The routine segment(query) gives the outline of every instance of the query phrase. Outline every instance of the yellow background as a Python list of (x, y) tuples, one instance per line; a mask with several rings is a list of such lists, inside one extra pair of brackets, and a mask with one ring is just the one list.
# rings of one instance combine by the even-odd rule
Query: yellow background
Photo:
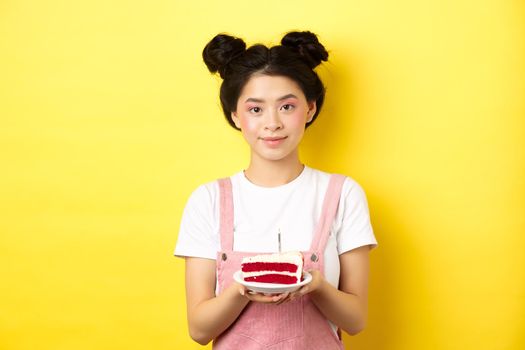
[(367, 329), (356, 337), (344, 337), (348, 349), (525, 349), (525, 5), (520, 1), (433, 0), (369, 1), (208, 1), (35, 1), (9, 0), (0, 2), (0, 350), (45, 349), (200, 349), (187, 335), (184, 296), (183, 261), (172, 256), (183, 206), (191, 191), (201, 183), (234, 173), (246, 166), (248, 153), (241, 136), (224, 122), (218, 103), (219, 79), (209, 75), (200, 57), (203, 46), (221, 30), (243, 37), (250, 45), (259, 41), (275, 45), (286, 31), (305, 28), (316, 32), (331, 54), (329, 62), (318, 69), (327, 86), (327, 103), (317, 122), (308, 130), (301, 151), (303, 160), (311, 166), (352, 176), (363, 186), (368, 196), (373, 224), (380, 246), (371, 253), (370, 313)]

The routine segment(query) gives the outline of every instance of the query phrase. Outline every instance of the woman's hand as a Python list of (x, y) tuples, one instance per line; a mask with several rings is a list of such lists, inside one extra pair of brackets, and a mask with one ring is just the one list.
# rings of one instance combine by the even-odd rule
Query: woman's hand
[(287, 301), (291, 301), (298, 297), (311, 293), (318, 291), (326, 281), (322, 274), (317, 270), (308, 271), (312, 276), (312, 281), (293, 292), (291, 292)]
[(336, 288), (327, 281), (320, 272), (315, 270), (309, 271), (312, 276), (312, 281), (298, 290), (293, 292), (286, 298), (279, 301), (279, 303), (290, 301), (298, 297), (309, 294), (312, 301), (326, 318), (351, 335), (355, 335), (365, 328), (367, 312), (367, 294), (369, 263), (368, 255), (370, 250), (369, 246), (363, 246), (344, 253), (340, 255), (340, 264), (341, 270), (339, 284), (339, 289)]
[(272, 294), (268, 294), (260, 293), (252, 291), (241, 285), (239, 285), (239, 293), (244, 296), (251, 301), (264, 303), (279, 304), (284, 300), (288, 298), (290, 293)]

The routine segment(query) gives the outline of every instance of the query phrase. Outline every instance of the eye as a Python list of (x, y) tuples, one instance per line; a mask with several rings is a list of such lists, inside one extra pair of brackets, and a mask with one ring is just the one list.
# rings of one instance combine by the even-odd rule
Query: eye
[(293, 110), (295, 106), (291, 104), (286, 104), (282, 106), (281, 109), (286, 110), (284, 111), (289, 111)]
[(249, 111), (256, 114), (260, 113), (263, 110), (259, 107), (256, 106), (254, 107), (249, 108)]

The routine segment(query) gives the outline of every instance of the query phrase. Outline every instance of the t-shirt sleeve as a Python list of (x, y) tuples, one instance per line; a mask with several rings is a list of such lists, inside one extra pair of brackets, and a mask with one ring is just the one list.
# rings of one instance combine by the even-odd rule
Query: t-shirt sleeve
[(338, 213), (339, 228), (337, 230), (337, 239), (338, 253), (342, 254), (350, 250), (367, 245), (373, 248), (377, 246), (377, 241), (375, 237), (371, 223), (367, 200), (365, 193), (359, 184), (350, 178), (347, 178), (343, 186)]
[(199, 187), (191, 194), (184, 209), (181, 221), (179, 233), (174, 255), (181, 257), (197, 257), (215, 259), (219, 245), (219, 236), (218, 231), (216, 198), (218, 190), (215, 183), (210, 183)]

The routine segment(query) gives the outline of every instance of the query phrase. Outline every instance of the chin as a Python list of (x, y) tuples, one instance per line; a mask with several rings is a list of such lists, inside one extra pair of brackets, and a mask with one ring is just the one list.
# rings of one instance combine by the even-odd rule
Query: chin
[(291, 155), (291, 153), (284, 153), (278, 152), (280, 153), (275, 152), (277, 153), (259, 153), (259, 157), (262, 159), (269, 161), (280, 161), (289, 158)]

